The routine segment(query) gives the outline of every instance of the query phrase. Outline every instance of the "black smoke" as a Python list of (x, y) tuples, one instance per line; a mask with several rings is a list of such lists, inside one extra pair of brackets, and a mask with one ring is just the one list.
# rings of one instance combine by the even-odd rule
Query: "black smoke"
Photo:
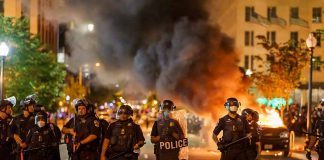
[(82, 38), (74, 32), (69, 33), (73, 54), (78, 57), (78, 53), (82, 52), (93, 53), (97, 53), (99, 58), (103, 61), (106, 68), (112, 74), (108, 74), (104, 79), (108, 81), (112, 78), (126, 75), (130, 81), (137, 81), (147, 91), (155, 91), (160, 98), (174, 99), (179, 104), (190, 107), (193, 110), (201, 113), (214, 112), (216, 116), (223, 104), (227, 97), (234, 96), (242, 97), (245, 88), (241, 80), (241, 74), (236, 64), (238, 63), (237, 55), (234, 51), (234, 40), (221, 32), (217, 26), (214, 26), (209, 23), (209, 13), (205, 6), (209, 4), (207, 0), (96, 0), (92, 1), (88, 0), (69, 0), (67, 4), (59, 10), (67, 16), (61, 16), (60, 19), (64, 18), (68, 21), (73, 21), (76, 23), (84, 21), (92, 21), (95, 25), (95, 34), (85, 36), (87, 39)]

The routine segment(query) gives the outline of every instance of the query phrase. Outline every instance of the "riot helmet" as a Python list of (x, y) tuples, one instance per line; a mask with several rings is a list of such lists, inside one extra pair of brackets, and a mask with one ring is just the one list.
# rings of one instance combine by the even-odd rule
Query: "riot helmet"
[[(6, 114), (8, 116), (6, 117), (11, 117), (12, 111), (12, 107), (14, 107), (16, 103), (16, 99), (13, 95), (12, 97), (7, 98), (0, 101), (0, 112), (2, 112)], [(10, 108), (6, 107), (9, 106), (10, 106)]]
[(320, 104), (323, 108), (324, 106), (324, 99), (321, 99)]
[(252, 119), (250, 120), (255, 120), (253, 121), (258, 122), (259, 118), (259, 116), (258, 112), (253, 110), (249, 108), (245, 108), (247, 109), (243, 109), (242, 112), (242, 117), (247, 119), (249, 121), (247, 117), (248, 117), (248, 114), (249, 116), (250, 114)]
[[(36, 102), (37, 96), (34, 94), (27, 96), (23, 101), (23, 105), (26, 111), (30, 112), (28, 113), (33, 113), (34, 111), (35, 106), (37, 102), (37, 100)], [(30, 107), (31, 106), (33, 107)]]
[(41, 127), (45, 126), (45, 125), (47, 122), (47, 113), (44, 111), (40, 111), (36, 114), (35, 119), (35, 123), (38, 127), (42, 128)]
[(248, 108), (244, 109), (242, 111), (242, 116), (245, 117), (248, 115), (253, 115), (254, 113), (254, 111), (252, 109)]
[(87, 115), (88, 113), (89, 105), (87, 104), (89, 104), (87, 100), (83, 99), (74, 99), (72, 103), (76, 110), (79, 117), (81, 117), (81, 118)]
[(169, 111), (173, 111), (176, 107), (173, 102), (174, 101), (168, 100), (164, 100), (160, 105), (160, 111), (166, 110)]
[(120, 115), (124, 113), (125, 114), (131, 116), (133, 115), (133, 109), (128, 105), (121, 105), (117, 112), (117, 115)]
[(230, 98), (228, 98), (224, 104), (225, 108), (232, 113), (236, 113), (238, 109), (241, 104), (236, 98), (232, 97)]
[(7, 98), (0, 101), (0, 110), (1, 110), (7, 106), (10, 105), (8, 106), (14, 107), (16, 103), (16, 99), (13, 95), (12, 97)]
[(118, 110), (117, 112), (116, 119), (118, 119), (122, 121), (128, 120), (133, 114), (133, 109), (128, 105), (121, 105)]
[(75, 99), (72, 101), (72, 103), (76, 110), (78, 110), (78, 107), (81, 106), (85, 106), (88, 111), (89, 107), (89, 104), (87, 100), (85, 99), (77, 99), (79, 98)]

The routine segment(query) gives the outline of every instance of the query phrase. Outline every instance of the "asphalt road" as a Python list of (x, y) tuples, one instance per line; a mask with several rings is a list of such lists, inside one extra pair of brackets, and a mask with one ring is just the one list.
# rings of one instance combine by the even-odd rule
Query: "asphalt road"
[[(202, 139), (200, 137), (193, 135), (189, 135), (189, 145), (190, 145), (188, 153), (188, 159), (193, 160), (219, 160), (220, 158), (220, 153), (217, 149), (215, 144), (215, 146), (212, 145), (210, 146), (204, 145), (200, 146), (198, 145), (205, 144)], [(289, 157), (286, 157), (280, 156), (280, 152), (267, 152), (263, 151), (261, 154), (261, 159), (264, 160), (305, 160), (305, 153), (303, 150), (304, 138), (302, 137), (297, 137), (295, 141), (295, 146)], [(155, 160), (155, 157), (153, 153), (153, 144), (149, 142), (150, 137), (150, 133), (148, 129), (147, 131), (144, 130), (145, 137), (146, 141), (146, 145), (141, 149), (141, 153), (139, 159), (140, 160)], [(63, 160), (67, 160), (68, 158), (65, 144), (60, 146), (61, 159)], [(313, 159), (317, 159), (318, 158), (316, 152), (313, 152), (312, 155)]]

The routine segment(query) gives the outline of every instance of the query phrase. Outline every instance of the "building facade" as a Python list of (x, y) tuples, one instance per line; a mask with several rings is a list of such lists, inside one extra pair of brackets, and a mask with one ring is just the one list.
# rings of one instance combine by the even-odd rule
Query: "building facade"
[(55, 53), (57, 53), (59, 49), (59, 45), (58, 41), (59, 37), (58, 31), (59, 27), (58, 22), (53, 21), (49, 21), (45, 18), (49, 12), (45, 12), (56, 6), (58, 1), (54, 0), (0, 0), (0, 11), (7, 17), (15, 17), (20, 18), (18, 17), (24, 16), (29, 17), (30, 23), (30, 32), (33, 34), (38, 34), (42, 42), (46, 45)]
[[(213, 4), (211, 19), (212, 22), (219, 25), (222, 31), (235, 39), (235, 45), (238, 53), (240, 53), (240, 61), (239, 65), (244, 68), (254, 71), (264, 69), (262, 64), (253, 57), (258, 56), (265, 58), (265, 50), (258, 43), (257, 35), (265, 35), (270, 42), (283, 43), (292, 40), (306, 39), (310, 32), (314, 32), (318, 29), (324, 29), (323, 8), (324, 10), (324, 0), (315, 0), (311, 1), (305, 0), (249, 0), (228, 0), (230, 1), (215, 0)], [(324, 68), (319, 65), (324, 63), (324, 45), (323, 41), (320, 41), (320, 36), (318, 36), (318, 43), (314, 51), (313, 64), (313, 103), (317, 102), (324, 97)], [(295, 102), (305, 105), (307, 102), (307, 87), (309, 71), (307, 66), (302, 76), (302, 84), (298, 90), (297, 88), (293, 95)]]

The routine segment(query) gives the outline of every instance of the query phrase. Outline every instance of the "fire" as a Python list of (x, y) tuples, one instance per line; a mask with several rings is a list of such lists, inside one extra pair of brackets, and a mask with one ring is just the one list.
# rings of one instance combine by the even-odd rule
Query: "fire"
[(263, 126), (268, 126), (273, 127), (275, 128), (284, 126), (283, 122), (278, 112), (275, 110), (271, 108), (272, 109), (268, 109), (266, 108), (263, 113), (259, 114), (259, 124)]

